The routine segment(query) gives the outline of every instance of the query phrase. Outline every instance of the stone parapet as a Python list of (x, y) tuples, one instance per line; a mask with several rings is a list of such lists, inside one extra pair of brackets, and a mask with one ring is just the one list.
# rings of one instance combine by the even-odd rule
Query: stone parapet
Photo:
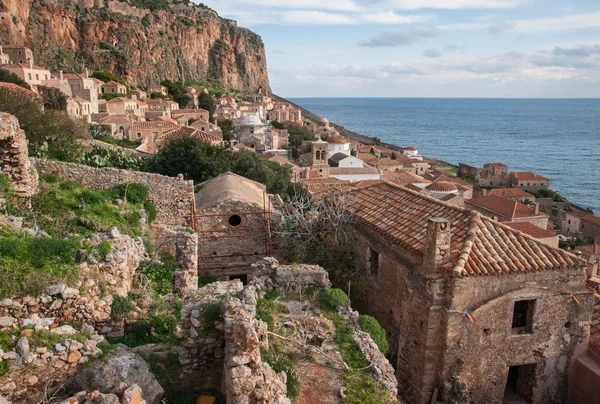
[(317, 265), (298, 264), (288, 265), (280, 265), (276, 259), (271, 257), (267, 257), (262, 260), (252, 265), (252, 272), (248, 276), (248, 281), (252, 284), (256, 284), (257, 288), (268, 290), (276, 290), (283, 293), (292, 292), (303, 292), (311, 286), (317, 284), (323, 285), (325, 287), (331, 287), (331, 283), (327, 271)]

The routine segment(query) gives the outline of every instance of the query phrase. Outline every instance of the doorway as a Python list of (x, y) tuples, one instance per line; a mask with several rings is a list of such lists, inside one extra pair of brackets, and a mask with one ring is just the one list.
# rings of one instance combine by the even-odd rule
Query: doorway
[(535, 376), (536, 364), (526, 364), (522, 365), (510, 366), (508, 372), (506, 385), (504, 395), (503, 404), (517, 404), (532, 403), (532, 390), (535, 385)]

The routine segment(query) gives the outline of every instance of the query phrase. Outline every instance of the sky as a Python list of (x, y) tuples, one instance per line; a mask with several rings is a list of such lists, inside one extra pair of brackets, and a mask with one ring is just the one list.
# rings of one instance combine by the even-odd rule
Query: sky
[(203, 0), (205, 4), (226, 18), (237, 20), (239, 26), (248, 28), (260, 35), (265, 43), (270, 83), (274, 93), (286, 97), (435, 97), (600, 98), (600, 1), (596, 0), (254, 0)]

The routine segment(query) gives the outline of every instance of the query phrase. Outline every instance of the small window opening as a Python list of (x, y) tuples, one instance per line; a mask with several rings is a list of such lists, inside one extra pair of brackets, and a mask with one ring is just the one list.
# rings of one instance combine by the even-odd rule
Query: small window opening
[(242, 274), (238, 275), (232, 275), (228, 278), (231, 280), (239, 279), (242, 283), (243, 285), (247, 285), (248, 281), (247, 274)]
[(513, 333), (520, 334), (531, 333), (533, 330), (533, 319), (535, 308), (536, 300), (521, 300), (519, 301), (515, 301), (514, 304), (512, 326)]
[(379, 268), (379, 253), (371, 248), (369, 248), (368, 266), (369, 266), (370, 271), (371, 275), (375, 277), (378, 276)]
[(233, 215), (231, 216), (230, 216), (228, 221), (230, 225), (235, 227), (240, 225), (242, 221), (241, 217), (238, 215)]

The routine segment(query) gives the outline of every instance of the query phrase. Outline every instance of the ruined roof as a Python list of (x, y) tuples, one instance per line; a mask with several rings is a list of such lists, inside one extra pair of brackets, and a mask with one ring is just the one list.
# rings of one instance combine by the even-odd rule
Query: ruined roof
[(428, 220), (435, 217), (447, 219), (451, 226), (451, 245), (449, 254), (440, 262), (440, 269), (448, 275), (459, 276), (478, 276), (533, 272), (548, 270), (585, 269), (585, 262), (563, 250), (546, 245), (531, 237), (484, 216), (390, 183), (387, 182), (348, 192), (355, 197), (350, 198), (350, 209), (362, 224), (374, 230), (393, 243), (418, 256), (422, 256), (424, 251)]
[(495, 195), (504, 197), (508, 198), (521, 197), (525, 197), (532, 198), (535, 196), (531, 194), (518, 188), (497, 188), (489, 191), (487, 195)]
[(529, 235), (535, 238), (544, 238), (557, 237), (556, 233), (547, 230), (539, 227), (529, 222), (526, 221), (522, 222), (507, 222), (503, 224)]
[(157, 120), (155, 121), (148, 121), (136, 122), (132, 123), (130, 129), (133, 130), (139, 129), (140, 130), (149, 130), (161, 128), (166, 129), (175, 129), (179, 127), (179, 126), (168, 121)]
[(198, 185), (200, 189), (195, 193), (196, 207), (197, 210), (204, 210), (223, 201), (230, 200), (237, 200), (247, 202), (247, 203), (257, 205), (257, 207), (263, 208), (266, 196), (266, 186), (231, 172), (227, 172)]
[(520, 218), (538, 216), (543, 216), (543, 213), (535, 214), (532, 208), (514, 200), (495, 195), (487, 195), (480, 197), (474, 198), (468, 201), (470, 203), (509, 218)]
[(533, 180), (531, 181), (542, 180), (549, 181), (548, 178), (539, 175), (533, 172), (512, 172), (512, 174), (516, 179), (520, 181), (527, 180)]

